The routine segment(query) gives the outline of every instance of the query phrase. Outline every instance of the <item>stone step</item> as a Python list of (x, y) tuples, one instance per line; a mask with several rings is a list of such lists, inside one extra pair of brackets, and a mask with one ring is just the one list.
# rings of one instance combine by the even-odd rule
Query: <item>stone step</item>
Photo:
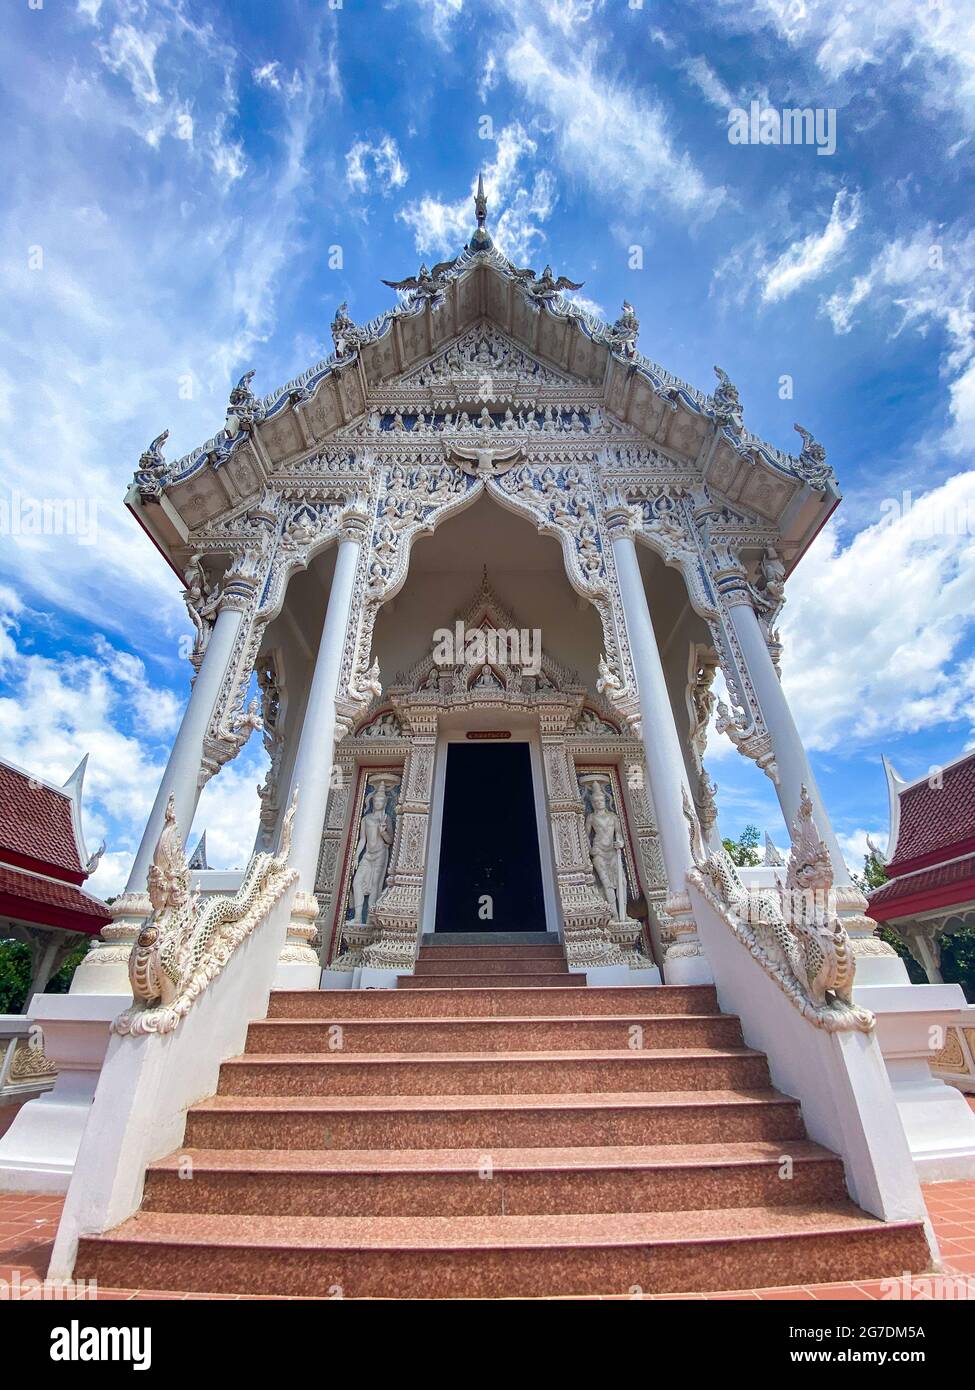
[(532, 956), (509, 954), (507, 950), (502, 954), (456, 956), (452, 954), (420, 954), (415, 964), (413, 977), (447, 975), (451, 976), (470, 975), (512, 975), (516, 974), (535, 975), (562, 973), (569, 975), (564, 959), (538, 959)]
[(589, 1017), (618, 1016), (632, 1012), (641, 1015), (718, 1014), (718, 1006), (714, 986), (611, 987), (538, 989), (522, 987), (514, 990), (493, 984), (488, 988), (426, 989), (407, 994), (397, 989), (278, 991), (271, 992), (268, 1017), (336, 1021), (348, 1018), (497, 1017), (549, 1015)]
[(770, 1140), (789, 1145), (806, 1137), (798, 1102), (767, 1087), (751, 1089), (713, 1089), (690, 1094), (681, 1092), (631, 1092), (392, 1096), (300, 1096), (292, 1097), (216, 1095), (190, 1108), (184, 1141), (188, 1147), (232, 1149), (387, 1149), (474, 1148), (485, 1150), (561, 1146), (697, 1144)]
[(109, 1234), (81, 1238), (76, 1277), (97, 1279), (103, 1287), (141, 1287), (150, 1268), (154, 1285), (175, 1290), (316, 1297), (439, 1298), (507, 1297), (534, 1298), (558, 1295), (687, 1292), (881, 1278), (893, 1271), (927, 1269), (930, 1259), (920, 1223), (880, 1223), (846, 1201), (828, 1204), (619, 1214), (435, 1217), (289, 1217), (139, 1212)]
[(613, 1050), (508, 1052), (495, 1054), (461, 1053), (363, 1053), (352, 1059), (336, 1053), (306, 1054), (248, 1054), (222, 1064), (218, 1092), (224, 1095), (432, 1095), (500, 1093), (687, 1090), (769, 1086), (766, 1056), (746, 1048), (713, 1048), (634, 1051), (626, 1048)]
[(556, 933), (519, 931), (503, 932), (480, 932), (474, 931), (440, 932), (422, 934), (420, 945), (422, 949), (431, 946), (437, 948), (453, 946), (482, 946), (494, 949), (500, 946), (517, 946), (542, 945), (553, 946), (563, 949), (559, 937)]
[(788, 1141), (789, 1169), (783, 1169), (784, 1144), (769, 1141), (696, 1145), (573, 1147), (569, 1148), (385, 1150), (185, 1150), (149, 1166), (142, 1210), (282, 1216), (327, 1212), (331, 1216), (472, 1216), (665, 1211), (692, 1208), (828, 1203), (845, 1199), (842, 1163), (836, 1156), (810, 1141)]
[(688, 1047), (741, 1047), (743, 1043), (739, 1019), (728, 1015), (629, 1015), (600, 1017), (513, 1016), (490, 1019), (459, 1018), (298, 1020), (274, 1019), (250, 1024), (245, 1054), (332, 1054), (491, 1052), (636, 1048), (673, 1049)]
[(559, 942), (554, 944), (526, 945), (506, 944), (502, 946), (490, 946), (475, 944), (421, 945), (418, 955), (418, 961), (439, 961), (461, 959), (487, 961), (497, 958), (535, 960), (554, 960), (564, 964), (565, 960), (564, 950)]
[(396, 988), (410, 990), (489, 987), (495, 985), (506, 988), (535, 988), (568, 987), (577, 988), (586, 986), (586, 975), (581, 973), (523, 973), (489, 974), (457, 974), (398, 976)]

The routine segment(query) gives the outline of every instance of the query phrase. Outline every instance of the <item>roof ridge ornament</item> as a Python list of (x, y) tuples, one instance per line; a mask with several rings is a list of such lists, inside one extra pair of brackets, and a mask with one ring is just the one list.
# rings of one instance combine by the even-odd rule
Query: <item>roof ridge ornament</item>
[(803, 444), (798, 458), (793, 460), (794, 471), (806, 482), (817, 491), (823, 491), (834, 476), (833, 468), (827, 463), (825, 449), (808, 430), (797, 423), (793, 427), (801, 436)]
[(383, 284), (403, 294), (405, 307), (414, 307), (419, 300), (428, 303), (431, 309), (437, 309), (444, 303), (447, 286), (446, 273), (454, 267), (457, 258), (435, 264), (431, 272), (423, 262), (416, 276), (410, 276), (398, 281), (381, 280)]
[(467, 249), (473, 252), (486, 251), (492, 249), (493, 243), (486, 226), (487, 210), (487, 198), (484, 188), (483, 173), (479, 171), (477, 188), (474, 198), (474, 203), (476, 222), (476, 228)]
[(358, 327), (348, 313), (348, 301), (343, 301), (338, 307), (331, 324), (331, 331), (335, 350), (336, 358), (340, 360), (354, 352), (363, 340), (363, 330)]
[(157, 500), (161, 496), (164, 485), (170, 478), (170, 468), (163, 454), (162, 449), (169, 437), (170, 430), (166, 429), (155, 437), (140, 457), (134, 480), (142, 501)]
[(263, 410), (256, 396), (250, 388), (256, 369), (249, 369), (240, 378), (230, 392), (226, 416), (225, 428), (231, 436), (241, 429), (249, 430), (255, 422), (263, 417)]
[(740, 435), (744, 431), (743, 408), (738, 389), (724, 370), (716, 364), (713, 369), (719, 383), (712, 396), (716, 424)]
[(561, 300), (563, 290), (579, 290), (585, 282), (574, 282), (564, 275), (555, 278), (551, 265), (546, 264), (540, 276), (531, 268), (519, 269), (513, 268), (516, 281), (526, 301), (532, 308), (537, 308), (542, 303), (551, 303)]
[(605, 331), (605, 337), (610, 350), (630, 359), (636, 355), (636, 346), (640, 328), (639, 320), (631, 303), (623, 299), (620, 317)]

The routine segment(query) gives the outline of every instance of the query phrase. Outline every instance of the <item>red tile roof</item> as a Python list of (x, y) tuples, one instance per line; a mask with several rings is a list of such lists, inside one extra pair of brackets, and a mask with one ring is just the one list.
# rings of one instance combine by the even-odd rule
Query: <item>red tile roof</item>
[(45, 878), (0, 863), (0, 916), (95, 935), (111, 918), (111, 910), (105, 903), (72, 884)]
[(975, 855), (968, 855), (950, 863), (937, 865), (892, 879), (875, 890), (869, 896), (868, 915), (875, 920), (882, 921), (940, 906), (949, 906), (975, 900)]
[(940, 787), (925, 779), (904, 789), (899, 795), (899, 822), (895, 853), (887, 867), (888, 876), (892, 877), (944, 858), (954, 858), (975, 835), (975, 753), (944, 770)]
[(59, 877), (69, 876), (79, 884), (85, 876), (74, 828), (73, 803), (69, 795), (35, 779), (0, 760), (0, 858), (22, 864), (26, 861), (49, 866), (48, 871)]

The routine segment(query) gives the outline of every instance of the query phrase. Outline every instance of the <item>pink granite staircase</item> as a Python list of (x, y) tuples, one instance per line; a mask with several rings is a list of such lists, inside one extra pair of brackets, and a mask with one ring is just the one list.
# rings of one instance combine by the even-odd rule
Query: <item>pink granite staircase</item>
[(568, 971), (562, 945), (557, 942), (552, 944), (506, 945), (461, 944), (421, 946), (413, 975), (399, 977), (398, 988), (417, 989), (492, 986), (531, 988), (585, 986), (585, 975)]
[(267, 1019), (251, 1024), (245, 1055), (223, 1065), (218, 1094), (189, 1110), (184, 1148), (149, 1168), (142, 1210), (111, 1233), (82, 1239), (76, 1273), (109, 1286), (152, 1286), (190, 1291), (345, 1297), (604, 1296), (869, 1279), (927, 1267), (928, 1251), (920, 1224), (877, 1222), (849, 1202), (838, 1158), (805, 1138), (799, 1105), (771, 1089), (765, 1057), (743, 1045), (738, 1019), (720, 1014), (712, 987), (580, 988), (558, 958), (535, 947), (502, 946), (440, 955), (400, 990), (275, 993)]

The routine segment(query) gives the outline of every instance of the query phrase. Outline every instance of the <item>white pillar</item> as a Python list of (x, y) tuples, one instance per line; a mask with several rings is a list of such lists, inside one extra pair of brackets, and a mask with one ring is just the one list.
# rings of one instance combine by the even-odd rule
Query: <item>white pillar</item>
[(668, 984), (709, 983), (714, 979), (697, 935), (687, 892), (687, 875), (693, 866), (688, 825), (684, 813), (684, 794), (694, 804), (639, 565), (635, 543), (629, 531), (630, 517), (628, 507), (614, 507), (607, 515), (629, 644), (638, 686), (642, 734), (663, 859), (669, 885), (669, 896), (664, 908), (667, 924), (675, 938), (665, 951), (664, 974)]
[(186, 848), (201, 788), (199, 781), (203, 755), (204, 740), (218, 696), (230, 663), (243, 617), (241, 608), (221, 606), (211, 634), (159, 788), (126, 887), (126, 893), (145, 892), (149, 867), (162, 830), (169, 796), (173, 795), (176, 820), (182, 842)]
[(76, 971), (71, 984), (71, 993), (130, 995), (127, 964), (131, 946), (150, 908), (147, 892), (147, 874), (162, 830), (169, 796), (173, 795), (177, 824), (185, 848), (200, 792), (199, 781), (206, 733), (232, 657), (244, 615), (244, 604), (235, 592), (232, 602), (222, 602), (195, 680), (123, 894), (112, 905), (114, 922), (102, 930), (101, 936)]
[(356, 539), (346, 535), (339, 543), (321, 640), (317, 654), (292, 773), (288, 803), (297, 789), (297, 805), (292, 832), (290, 863), (299, 873), (288, 933), (274, 981), (273, 988), (308, 989), (319, 988), (321, 972), (318, 956), (311, 946), (319, 905), (314, 895), (317, 867), (330, 787), (336, 728), (336, 702), (353, 596), (359, 549)]
[(891, 946), (875, 935), (875, 924), (863, 914), (867, 902), (851, 876), (814, 776), (768, 646), (767, 638), (755, 611), (744, 570), (737, 563), (722, 570), (716, 578), (725, 610), (739, 643), (744, 663), (771, 741), (777, 772), (776, 790), (785, 822), (789, 831), (797, 817), (803, 785), (809, 793), (816, 830), (828, 849), (833, 871), (833, 887), (836, 909), (850, 935), (857, 966), (857, 985), (906, 985), (909, 981), (904, 963)]
[(739, 591), (724, 595), (729, 614), (771, 740), (778, 772), (777, 793), (786, 825), (790, 829), (798, 814), (802, 786), (806, 785), (812, 804), (816, 829), (830, 852), (835, 883), (851, 883), (849, 871), (834, 832), (759, 621), (747, 592)]

